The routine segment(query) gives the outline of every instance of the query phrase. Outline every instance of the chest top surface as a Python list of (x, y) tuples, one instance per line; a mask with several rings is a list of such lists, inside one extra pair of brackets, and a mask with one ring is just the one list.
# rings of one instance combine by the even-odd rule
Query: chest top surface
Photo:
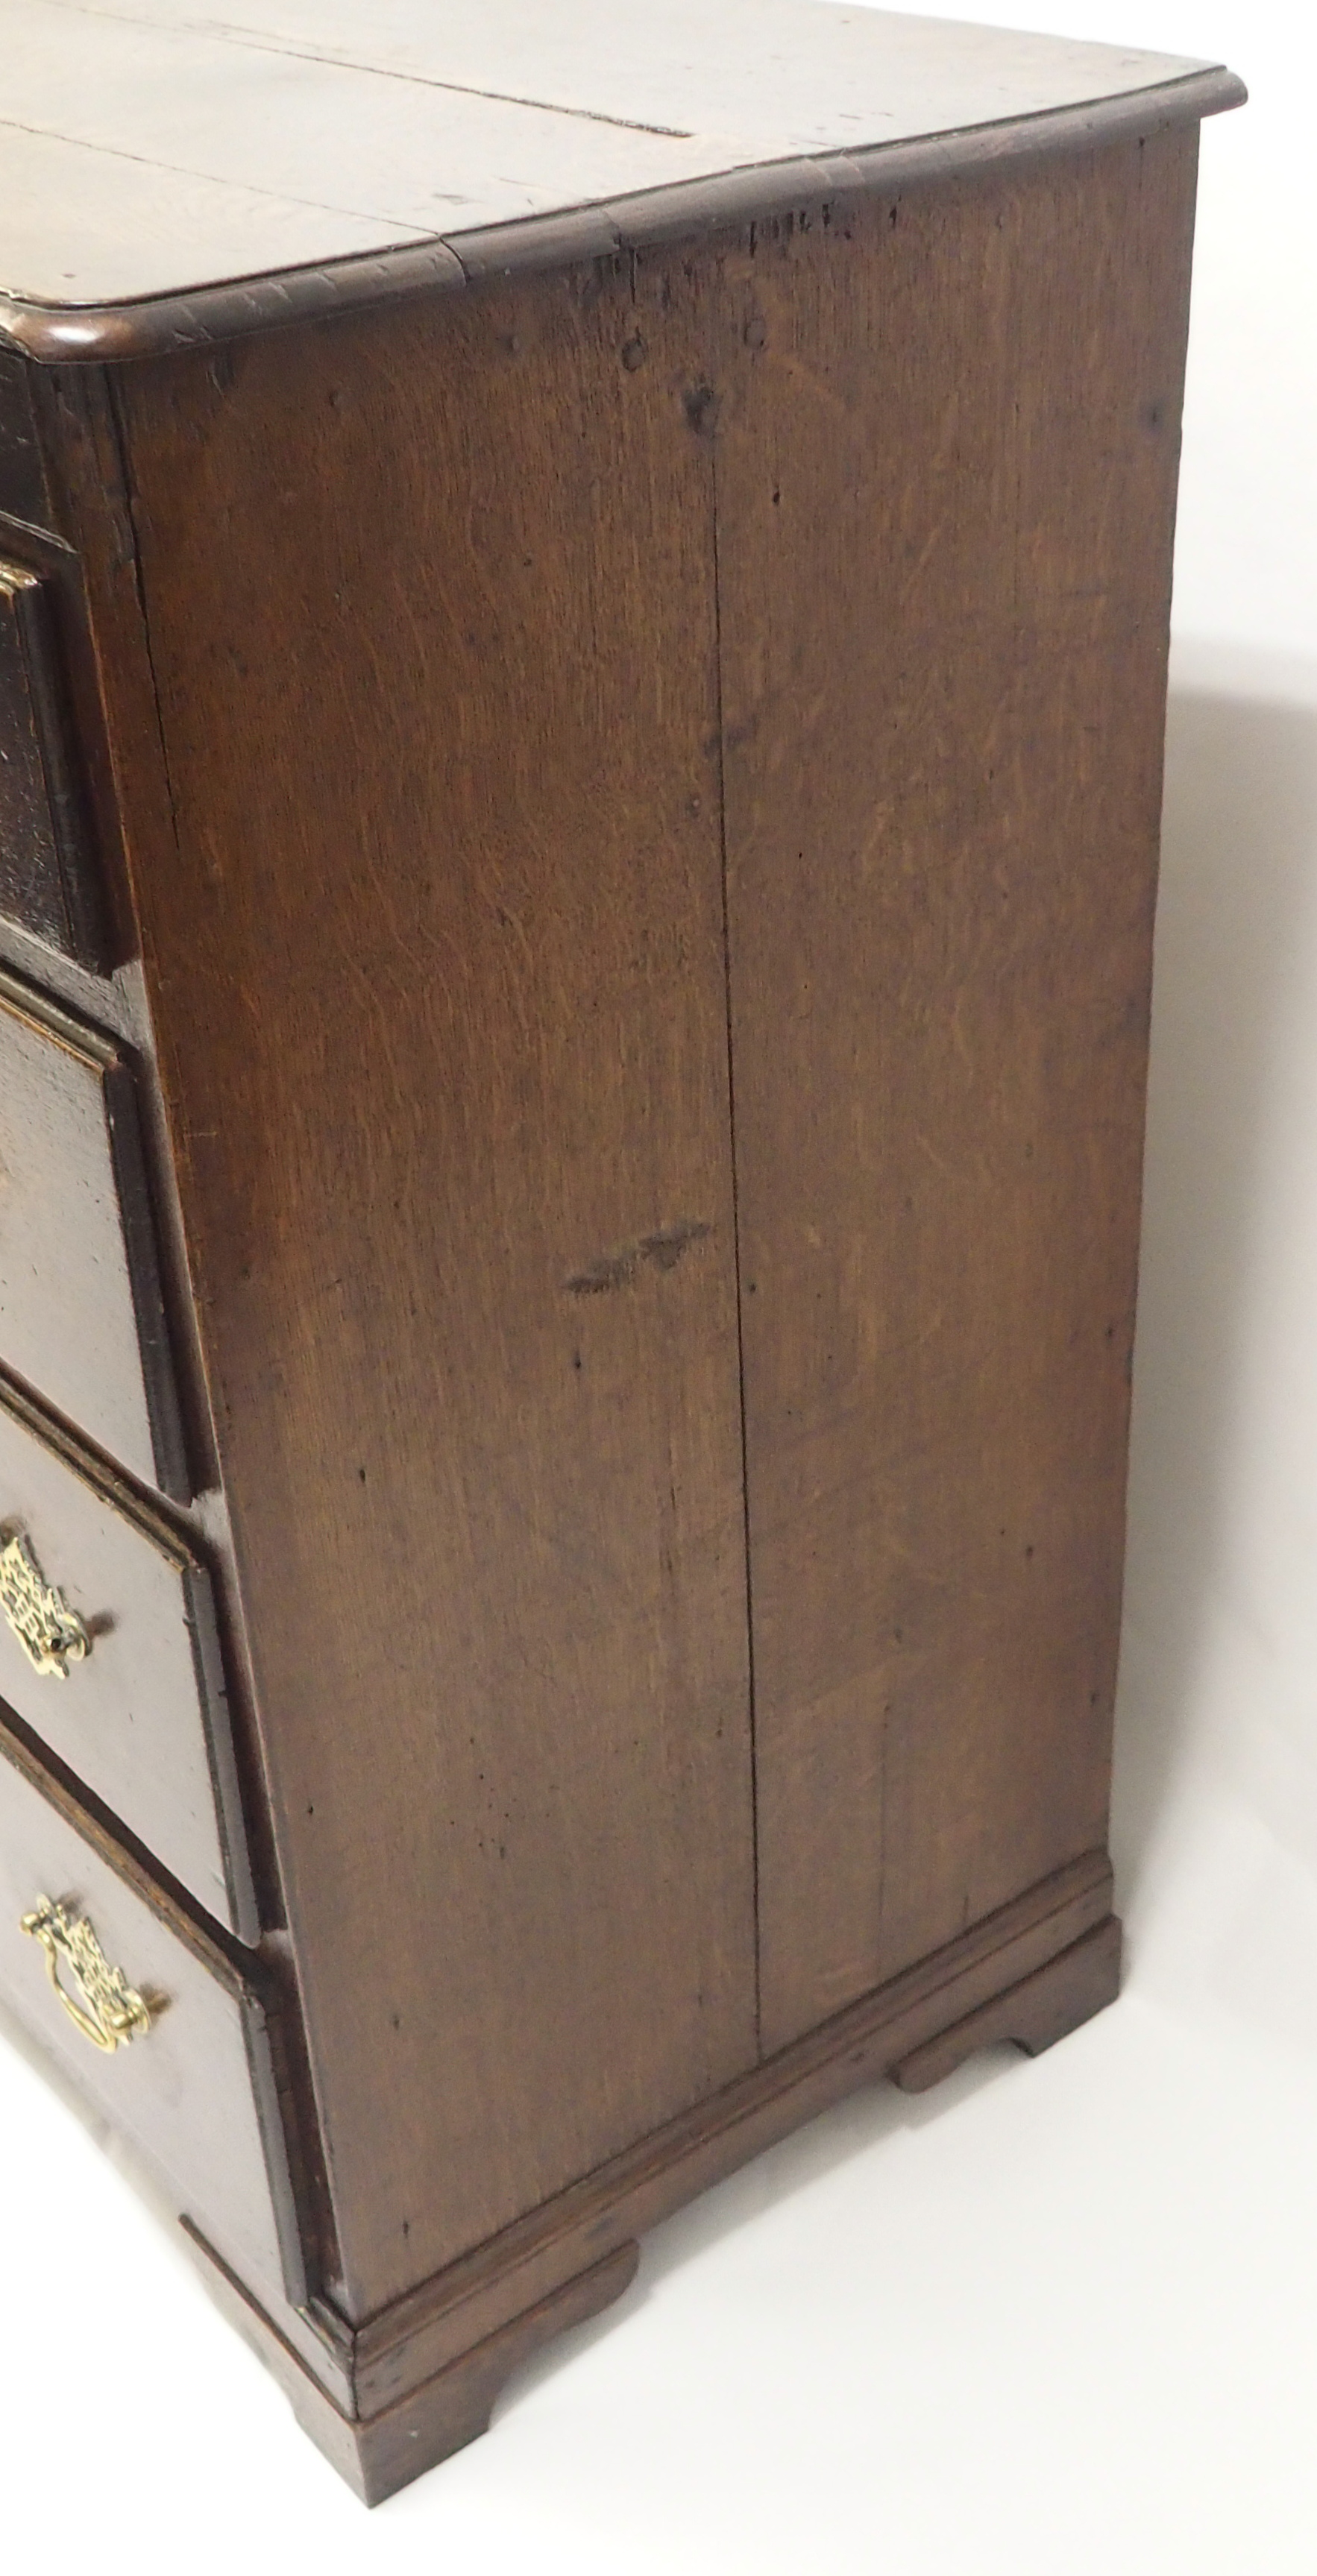
[[(226, 283), (437, 245), (463, 270), (465, 246), (489, 231), (785, 165), (861, 155), (1166, 92), (1198, 113), (1242, 95), (1218, 68), (1163, 55), (805, 0), (656, 0), (632, 13), (607, 0), (481, 0), (375, 0), (231, 0), (222, 17), (195, 0), (0, 0), (5, 75), (0, 134), (0, 324), (38, 355), (55, 354), (13, 324), (18, 307), (64, 314), (204, 291)], [(69, 327), (59, 354), (78, 353)]]

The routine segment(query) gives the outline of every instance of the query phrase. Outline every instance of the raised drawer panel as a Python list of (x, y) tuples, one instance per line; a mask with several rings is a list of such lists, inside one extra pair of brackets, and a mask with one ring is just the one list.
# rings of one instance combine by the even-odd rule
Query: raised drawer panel
[[(0, 557), (0, 911), (51, 946), (94, 969), (103, 964), (103, 922), (69, 738), (49, 581), (25, 567)], [(15, 389), (0, 382), (0, 441), (11, 422)]]
[(136, 1477), (183, 1501), (191, 1494), (164, 1316), (132, 1070), (120, 1047), (0, 973), (0, 1362)]
[(256, 1939), (259, 1928), (246, 1858), (210, 1578), (205, 1568), (167, 1525), (10, 1395), (0, 1403), (0, 1696), (212, 1916), (245, 1939)]
[[(275, 2301), (305, 2297), (265, 2008), (250, 1982), (99, 1835), (7, 1738), (0, 1736), (0, 1999), (67, 2072), (114, 2130), (131, 2142), (207, 2239), (256, 2291)], [(117, 1971), (124, 1982), (116, 1991), (55, 1955), (62, 1991), (85, 2020), (123, 2023), (128, 1996), (146, 2005), (150, 2024), (109, 2051), (80, 2029), (51, 1982), (51, 1964), (38, 1933), (23, 1928), (45, 1901), (61, 1909), (67, 1926), (87, 1925), (108, 1971)]]

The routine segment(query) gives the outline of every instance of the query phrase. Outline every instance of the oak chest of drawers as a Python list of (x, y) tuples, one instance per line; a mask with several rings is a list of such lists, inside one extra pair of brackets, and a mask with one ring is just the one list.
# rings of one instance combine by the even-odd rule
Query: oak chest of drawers
[(1105, 1850), (1173, 515), (1198, 120), (1243, 94), (1210, 66), (777, 0), (613, 17), (393, 9), (365, 30), (324, 0), (262, 0), (246, 36), (146, 0), (132, 22), (32, 5), (18, 13), (0, 188), (0, 1751), (0, 1995), (157, 2173), (213, 2282), (328, 2452), (373, 2500), (472, 2436), (523, 2354), (618, 2294), (649, 2222), (855, 2084), (926, 2084), (987, 2039), (1045, 2046), (1115, 1992), (1119, 1947)]

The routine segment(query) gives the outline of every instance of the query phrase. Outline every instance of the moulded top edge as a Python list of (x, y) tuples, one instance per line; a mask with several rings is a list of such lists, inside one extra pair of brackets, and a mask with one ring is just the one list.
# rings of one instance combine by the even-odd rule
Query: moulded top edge
[[(873, 190), (910, 186), (1059, 150), (1072, 150), (1199, 119), (1244, 102), (1245, 86), (1223, 66), (1165, 63), (1165, 58), (1062, 46), (1061, 51), (1114, 58), (1131, 73), (1124, 88), (931, 131), (730, 159), (706, 139), (709, 167), (647, 184), (633, 166), (633, 185), (472, 222), (460, 216), (427, 233), (374, 225), (374, 239), (345, 238), (323, 209), (314, 210), (327, 230), (323, 253), (254, 264), (257, 248), (274, 249), (267, 222), (222, 258), (215, 240), (174, 241), (166, 246), (176, 277), (135, 291), (90, 295), (29, 289), (0, 290), (0, 340), (40, 363), (115, 362), (219, 340), (423, 291), (613, 254), (654, 241), (682, 239), (774, 211)], [(825, 14), (816, 0), (787, 0), (791, 15)], [(827, 16), (872, 18), (879, 13), (827, 10)], [(0, 195), (0, 252), (3, 248), (3, 199)], [(178, 174), (150, 172), (162, 184)]]

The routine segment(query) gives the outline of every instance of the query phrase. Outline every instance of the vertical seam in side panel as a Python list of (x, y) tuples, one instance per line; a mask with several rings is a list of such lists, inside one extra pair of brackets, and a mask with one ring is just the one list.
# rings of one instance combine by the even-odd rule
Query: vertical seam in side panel
[(732, 994), (723, 676), (722, 599), (720, 550), (717, 427), (716, 419), (711, 440), (712, 532), (718, 794), (733, 1241), (745, 1579), (748, 1709), (750, 1752), (752, 1889), (754, 1942), (754, 2025), (756, 2058), (762, 2058), (760, 1897), (759, 1893), (759, 1837), (753, 1579), (750, 1521), (743, 1301), (735, 1088), (735, 1056)]

